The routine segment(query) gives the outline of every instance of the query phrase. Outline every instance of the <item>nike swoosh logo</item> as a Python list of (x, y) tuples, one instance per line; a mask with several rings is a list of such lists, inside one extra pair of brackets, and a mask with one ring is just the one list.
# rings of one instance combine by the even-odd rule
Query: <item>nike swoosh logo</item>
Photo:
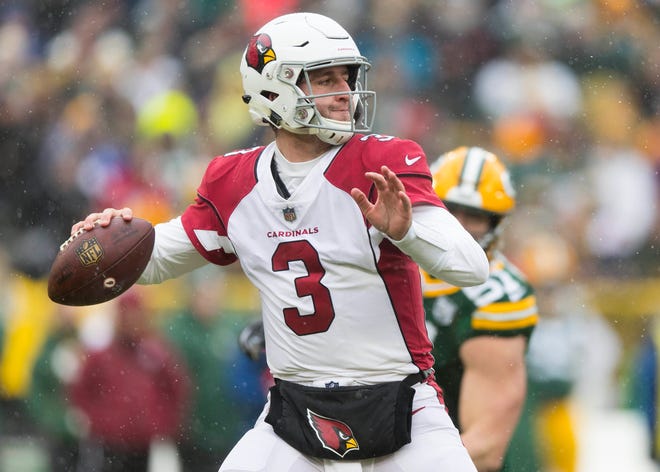
[(407, 154), (405, 157), (405, 163), (409, 166), (413, 165), (415, 163), (419, 160), (420, 160), (422, 156), (421, 155), (413, 158), (409, 158)]
[(425, 406), (414, 410), (411, 412), (411, 416), (417, 413), (425, 408)]

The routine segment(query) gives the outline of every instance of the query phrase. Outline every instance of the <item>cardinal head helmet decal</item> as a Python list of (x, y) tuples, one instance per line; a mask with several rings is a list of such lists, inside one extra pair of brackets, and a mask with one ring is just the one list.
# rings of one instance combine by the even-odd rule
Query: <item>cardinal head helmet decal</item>
[(307, 416), (310, 425), (314, 430), (323, 447), (333, 452), (343, 458), (350, 450), (359, 450), (359, 446), (350, 427), (341, 421), (321, 416), (307, 409)]
[(276, 59), (276, 55), (272, 48), (272, 40), (268, 34), (259, 34), (252, 37), (250, 40), (247, 48), (245, 54), (246, 61), (249, 66), (261, 73), (265, 65), (269, 62)]

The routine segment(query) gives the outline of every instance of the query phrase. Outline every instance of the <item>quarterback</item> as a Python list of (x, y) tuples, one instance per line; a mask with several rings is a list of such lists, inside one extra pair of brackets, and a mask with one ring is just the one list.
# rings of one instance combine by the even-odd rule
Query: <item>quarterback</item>
[[(179, 218), (156, 226), (155, 248), (140, 283), (157, 283), (208, 264), (227, 265), (237, 261), (260, 293), (268, 366), (276, 382), (261, 416), (221, 464), (220, 471), (293, 471), (354, 470), (385, 471), (472, 471), (476, 470), (447, 412), (433, 373), (432, 347), (425, 328), (419, 267), (457, 286), (480, 285), (488, 277), (488, 262), (484, 251), (446, 208), (433, 190), (431, 175), (423, 149), (415, 142), (370, 133), (375, 110), (375, 93), (367, 88), (368, 63), (344, 28), (326, 16), (297, 12), (271, 20), (250, 38), (240, 65), (244, 91), (243, 99), (255, 124), (272, 128), (276, 139), (266, 146), (230, 152), (212, 159), (203, 177), (195, 200)], [(93, 213), (71, 230), (107, 224), (112, 216), (132, 217), (132, 210), (125, 208)]]

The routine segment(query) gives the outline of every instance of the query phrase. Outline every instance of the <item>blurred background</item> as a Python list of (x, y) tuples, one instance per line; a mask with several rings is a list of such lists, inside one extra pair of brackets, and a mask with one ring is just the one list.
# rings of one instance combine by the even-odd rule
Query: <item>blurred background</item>
[[(660, 1), (656, 0), (131, 0), (5, 0), (0, 3), (0, 472), (73, 470), (91, 426), (69, 394), (88, 353), (109, 348), (116, 337), (122, 308), (118, 301), (81, 309), (56, 306), (46, 296), (46, 281), (51, 262), (74, 222), (105, 206), (132, 207), (136, 214), (157, 224), (179, 214), (193, 198), (204, 169), (214, 155), (269, 142), (269, 129), (253, 127), (242, 100), (238, 61), (250, 35), (269, 19), (290, 11), (312, 11), (333, 17), (349, 31), (372, 64), (369, 87), (378, 93), (376, 132), (412, 139), (423, 145), (429, 160), (460, 145), (481, 146), (498, 154), (511, 168), (519, 205), (505, 223), (504, 252), (528, 275), (538, 291), (541, 322), (532, 339), (529, 356), (530, 381), (543, 393), (544, 404), (534, 411), (544, 472), (658, 471), (658, 345), (660, 338)], [(171, 347), (190, 380), (180, 436), (151, 432), (147, 454), (151, 470), (208, 470), (187, 464), (187, 457), (208, 455), (216, 470), (224, 454), (257, 416), (269, 379), (261, 359), (253, 363), (237, 349), (236, 334), (258, 316), (259, 299), (238, 268), (211, 268), (156, 287), (133, 287), (141, 311), (149, 315), (148, 330)]]

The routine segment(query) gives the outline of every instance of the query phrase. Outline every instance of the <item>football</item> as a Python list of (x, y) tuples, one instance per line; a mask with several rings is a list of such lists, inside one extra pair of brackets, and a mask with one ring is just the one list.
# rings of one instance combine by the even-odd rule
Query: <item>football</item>
[(48, 295), (51, 300), (61, 305), (80, 306), (92, 305), (108, 301), (120, 295), (135, 283), (144, 270), (150, 258), (154, 244), (155, 232), (151, 222), (135, 217), (130, 221), (125, 221), (120, 216), (112, 219), (107, 227), (96, 226), (90, 231), (81, 229), (62, 244), (52, 264), (48, 280)]

